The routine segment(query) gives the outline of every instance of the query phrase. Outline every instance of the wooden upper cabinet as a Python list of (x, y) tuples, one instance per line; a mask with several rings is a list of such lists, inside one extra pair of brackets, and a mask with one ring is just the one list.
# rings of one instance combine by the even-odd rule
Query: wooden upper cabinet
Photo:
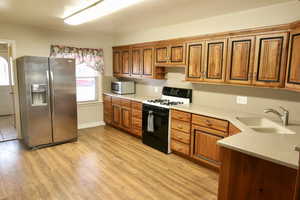
[(297, 29), (291, 32), (290, 43), (289, 55), (288, 64), (288, 68), (286, 80), (286, 88), (300, 91), (300, 28)]
[(227, 83), (248, 85), (252, 84), (253, 65), (254, 61), (255, 40), (255, 36), (249, 36), (247, 37), (240, 37), (230, 38), (229, 41), (227, 65), (226, 80)]
[(130, 56), (130, 51), (129, 49), (125, 49), (121, 51), (121, 57), (122, 61), (121, 68), (121, 72), (122, 76), (130, 76), (130, 58), (129, 60)]
[(254, 70), (253, 79), (253, 84), (257, 86), (276, 87), (284, 87), (285, 77), (286, 65), (287, 55), (288, 33), (275, 33), (273, 34), (263, 35), (257, 36), (256, 43)]
[(186, 80), (191, 81), (198, 81), (202, 80), (203, 76), (203, 72), (204, 66), (203, 68), (204, 63), (204, 59), (205, 55), (204, 54), (205, 50), (204, 47), (205, 43), (203, 42), (197, 42), (195, 43), (188, 43), (187, 46), (187, 61), (186, 76)]
[(121, 51), (119, 50), (113, 50), (113, 73), (116, 77), (117, 76), (121, 73), (121, 61), (122, 63), (121, 56)]
[(167, 46), (159, 46), (155, 47), (155, 65), (160, 65), (165, 64), (169, 62), (169, 52), (168, 48), (170, 47)]
[(154, 48), (152, 47), (146, 47), (142, 49), (142, 76), (148, 78), (152, 78), (153, 76), (153, 67), (154, 69), (153, 56)]
[(173, 44), (159, 45), (155, 47), (155, 65), (158, 66), (185, 66), (186, 62), (185, 61), (186, 47), (184, 43), (175, 43)]
[(142, 50), (139, 48), (133, 48), (132, 51), (132, 70), (131, 74), (132, 76), (136, 76), (140, 77), (142, 74), (142, 52), (141, 54)]
[(214, 82), (218, 83), (226, 81), (225, 80), (226, 61), (227, 47), (227, 39), (222, 39), (218, 40), (215, 40), (207, 41), (205, 47), (205, 63), (204, 74), (204, 78), (203, 80), (207, 82)]

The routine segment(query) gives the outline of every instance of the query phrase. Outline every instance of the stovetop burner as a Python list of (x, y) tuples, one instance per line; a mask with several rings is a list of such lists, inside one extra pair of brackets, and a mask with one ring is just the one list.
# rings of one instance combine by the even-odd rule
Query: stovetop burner
[(185, 103), (181, 101), (173, 101), (166, 99), (154, 99), (152, 100), (148, 100), (148, 102), (157, 104), (170, 106), (171, 105), (177, 105)]

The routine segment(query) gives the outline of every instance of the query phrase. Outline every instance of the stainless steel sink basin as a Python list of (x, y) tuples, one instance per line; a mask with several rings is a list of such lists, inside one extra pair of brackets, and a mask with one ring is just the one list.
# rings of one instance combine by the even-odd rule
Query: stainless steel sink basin
[(276, 123), (270, 120), (265, 118), (261, 118), (257, 117), (258, 118), (252, 117), (248, 117), (242, 118), (244, 117), (238, 117), (237, 119), (242, 123), (250, 128), (255, 131), (259, 133), (270, 134), (294, 134), (296, 133), (292, 131), (287, 128)]

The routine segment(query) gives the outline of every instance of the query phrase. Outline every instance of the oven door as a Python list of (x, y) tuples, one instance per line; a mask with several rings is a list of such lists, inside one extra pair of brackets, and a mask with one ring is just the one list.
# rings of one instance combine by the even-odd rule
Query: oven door
[[(142, 139), (144, 144), (145, 144), (165, 153), (169, 153), (169, 130), (168, 132), (169, 124), (169, 109), (151, 105), (143, 104), (143, 137)], [(151, 124), (153, 121), (153, 131), (148, 131), (149, 122), (148, 118), (151, 114), (152, 112), (153, 117), (150, 121)]]

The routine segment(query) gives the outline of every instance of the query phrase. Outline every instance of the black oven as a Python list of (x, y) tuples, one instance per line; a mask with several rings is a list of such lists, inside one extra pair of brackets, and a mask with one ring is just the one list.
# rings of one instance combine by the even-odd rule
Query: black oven
[[(161, 107), (145, 104), (143, 104), (143, 130), (142, 137), (143, 143), (156, 149), (165, 153), (169, 153), (170, 152), (169, 141), (169, 135), (168, 131), (169, 121), (169, 110), (170, 109)], [(149, 115), (152, 115), (152, 120), (149, 121)], [(154, 123), (150, 125), (149, 123)], [(151, 127), (150, 129), (149, 131), (149, 126)]]

